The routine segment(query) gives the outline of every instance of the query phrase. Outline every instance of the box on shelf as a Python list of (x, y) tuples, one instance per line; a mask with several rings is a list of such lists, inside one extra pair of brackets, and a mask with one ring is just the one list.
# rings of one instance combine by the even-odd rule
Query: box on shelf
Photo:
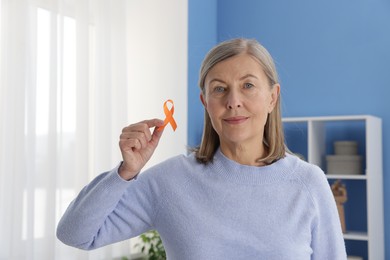
[(326, 156), (327, 168), (327, 174), (338, 174), (355, 175), (362, 174), (362, 157), (359, 155), (328, 155)]
[(334, 149), (335, 155), (327, 155), (326, 158), (327, 170), (327, 174), (355, 175), (362, 174), (362, 157), (356, 153), (358, 153), (358, 148), (357, 150), (358, 145), (356, 141), (334, 141)]
[(334, 142), (334, 147), (335, 155), (357, 155), (358, 151), (358, 146), (356, 141), (338, 141)]

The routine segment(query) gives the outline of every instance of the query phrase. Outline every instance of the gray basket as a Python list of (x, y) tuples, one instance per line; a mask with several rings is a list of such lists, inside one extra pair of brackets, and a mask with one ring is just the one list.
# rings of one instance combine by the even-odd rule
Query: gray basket
[(335, 155), (357, 155), (358, 151), (358, 145), (356, 141), (338, 141), (334, 142), (334, 147)]
[(327, 174), (355, 175), (362, 174), (362, 156), (358, 155), (328, 155), (327, 157), (326, 155), (327, 167)]

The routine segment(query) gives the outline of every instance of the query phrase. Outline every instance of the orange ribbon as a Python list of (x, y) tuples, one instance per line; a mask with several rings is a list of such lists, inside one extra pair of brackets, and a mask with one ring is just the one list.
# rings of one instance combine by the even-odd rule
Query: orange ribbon
[[(172, 100), (170, 99), (166, 101), (165, 101), (163, 106), (166, 117), (164, 121), (164, 125), (159, 127), (158, 128), (159, 131), (163, 130), (168, 123), (170, 123), (174, 131), (176, 130), (177, 126), (177, 125), (173, 117), (174, 109), (174, 105)], [(168, 109), (167, 104), (168, 102), (172, 104), (172, 106), (170, 110)]]

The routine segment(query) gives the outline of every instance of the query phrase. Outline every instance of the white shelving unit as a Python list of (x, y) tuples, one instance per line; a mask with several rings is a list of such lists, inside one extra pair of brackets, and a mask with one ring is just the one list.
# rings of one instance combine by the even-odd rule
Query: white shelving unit
[[(326, 155), (329, 154), (329, 147), (333, 146), (333, 141), (337, 141), (337, 133), (342, 133), (338, 140), (346, 139), (345, 134), (351, 141), (355, 136), (354, 125), (362, 138), (359, 144), (364, 150), (359, 152), (363, 157), (363, 170), (364, 174), (359, 175), (327, 174), (327, 177), (330, 182), (337, 179), (352, 182), (365, 182), (362, 186), (366, 189), (361, 193), (366, 195), (365, 201), (360, 203), (367, 209), (362, 212), (350, 212), (351, 215), (358, 217), (365, 213), (367, 230), (361, 231), (348, 230), (348, 222), (347, 225), (347, 231), (344, 235), (344, 240), (359, 241), (366, 241), (367, 245), (367, 254), (369, 260), (384, 260), (384, 239), (383, 184), (382, 180), (383, 176), (382, 159), (382, 122), (380, 118), (367, 115), (353, 116), (305, 117), (287, 118), (283, 118), (287, 144), (294, 153), (294, 148), (289, 145), (289, 139), (299, 139), (298, 141), (292, 140), (293, 143), (305, 146), (303, 150), (308, 162), (315, 164), (322, 168), (326, 174)], [(292, 128), (293, 135), (288, 135)], [(298, 138), (294, 138), (294, 130), (296, 137), (298, 134)]]

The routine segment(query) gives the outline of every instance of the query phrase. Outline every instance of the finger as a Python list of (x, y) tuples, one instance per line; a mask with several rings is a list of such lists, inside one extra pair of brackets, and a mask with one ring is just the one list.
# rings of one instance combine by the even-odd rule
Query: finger
[(164, 121), (156, 118), (154, 119), (142, 121), (147, 124), (149, 128), (162, 126), (164, 125)]
[(142, 142), (138, 139), (131, 139), (132, 147), (136, 150), (141, 150), (143, 145), (142, 146)]
[(155, 127), (162, 126), (164, 123), (165, 122), (159, 119), (152, 119), (150, 120), (145, 120), (135, 124), (130, 125), (122, 129), (122, 133), (137, 132), (143, 132), (149, 142), (151, 139), (151, 137), (150, 128)]
[(162, 136), (165, 129), (166, 128), (160, 128), (157, 126), (156, 126), (153, 131), (152, 138), (150, 142), (151, 144), (152, 142), (153, 146), (157, 146), (157, 144), (158, 144), (161, 137)]
[(131, 125), (127, 127), (123, 128), (121, 135), (120, 134), (120, 139), (133, 139), (131, 138), (139, 139), (140, 142), (144, 145), (151, 140), (151, 134), (150, 130), (147, 125), (148, 124), (142, 123), (136, 123), (138, 124)]
[(139, 131), (126, 132), (121, 134), (120, 139), (121, 140), (123, 141), (125, 145), (133, 147), (131, 146), (133, 146), (139, 149), (146, 147), (149, 141), (150, 137), (147, 137), (151, 135), (148, 129), (146, 133)]
[(122, 139), (119, 141), (119, 145), (122, 151), (130, 151), (136, 149), (136, 150), (140, 150), (142, 147), (142, 146), (141, 142), (137, 139)]

